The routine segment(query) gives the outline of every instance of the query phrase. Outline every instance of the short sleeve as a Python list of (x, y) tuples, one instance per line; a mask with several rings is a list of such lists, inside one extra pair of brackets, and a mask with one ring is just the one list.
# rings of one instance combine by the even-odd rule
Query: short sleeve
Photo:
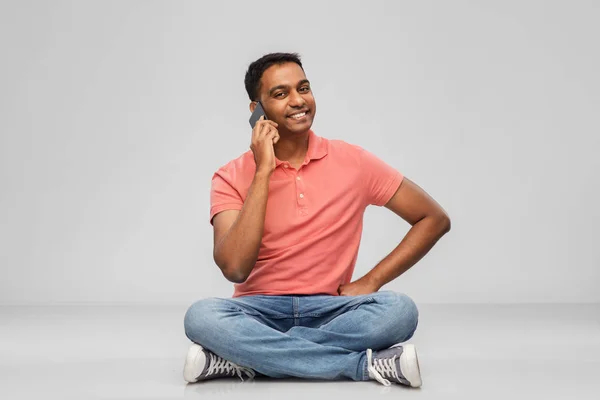
[(362, 181), (367, 203), (372, 205), (381, 206), (385, 205), (393, 196), (404, 178), (403, 174), (373, 154), (361, 148), (360, 153)]
[(220, 169), (213, 175), (211, 184), (210, 199), (210, 224), (213, 225), (213, 217), (220, 212), (227, 210), (241, 210), (243, 205), (243, 200), (238, 190), (235, 189), (231, 176), (226, 170)]

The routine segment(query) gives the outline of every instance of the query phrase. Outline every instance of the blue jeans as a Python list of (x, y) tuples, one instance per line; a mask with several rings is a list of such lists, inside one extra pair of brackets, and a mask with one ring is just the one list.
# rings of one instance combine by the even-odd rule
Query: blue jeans
[(191, 304), (184, 317), (185, 334), (189, 339), (227, 360), (254, 370), (257, 374), (275, 378), (297, 377), (301, 378), (334, 380), (347, 378), (358, 381), (369, 380), (367, 369), (366, 349), (380, 350), (412, 338), (418, 323), (418, 310), (412, 299), (406, 295), (391, 291), (383, 291), (358, 296), (304, 295), (253, 295), (234, 298), (206, 298)]

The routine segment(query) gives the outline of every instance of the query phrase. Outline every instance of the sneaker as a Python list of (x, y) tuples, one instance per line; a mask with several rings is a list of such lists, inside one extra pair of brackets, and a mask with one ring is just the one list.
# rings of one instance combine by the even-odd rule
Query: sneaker
[(413, 387), (420, 387), (422, 383), (420, 374), (420, 370), (415, 346), (411, 344), (395, 345), (387, 349), (373, 353), (372, 349), (367, 349), (367, 357), (369, 378), (376, 380), (386, 386), (391, 386), (390, 379), (394, 382)]
[(246, 374), (250, 379), (254, 379), (255, 373), (252, 369), (240, 366), (232, 362), (226, 360), (212, 352), (204, 348), (198, 344), (193, 343), (188, 351), (183, 372), (184, 379), (188, 382), (192, 383), (204, 380), (217, 378), (238, 376), (244, 382), (242, 374)]

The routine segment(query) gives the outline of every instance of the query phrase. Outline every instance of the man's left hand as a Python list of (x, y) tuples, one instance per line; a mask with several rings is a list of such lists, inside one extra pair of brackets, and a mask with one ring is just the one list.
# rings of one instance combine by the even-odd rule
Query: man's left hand
[(354, 296), (368, 294), (379, 291), (379, 288), (374, 283), (366, 279), (361, 278), (359, 280), (345, 284), (339, 285), (338, 292), (340, 296)]

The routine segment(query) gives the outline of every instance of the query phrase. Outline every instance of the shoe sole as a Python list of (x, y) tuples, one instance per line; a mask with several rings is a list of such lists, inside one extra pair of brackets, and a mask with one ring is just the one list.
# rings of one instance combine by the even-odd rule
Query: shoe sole
[[(197, 382), (197, 379), (203, 370), (198, 368), (201, 364), (203, 369), (206, 361), (205, 358), (206, 357), (202, 346), (195, 343), (190, 346), (187, 354), (185, 363), (183, 371), (183, 376), (186, 381), (192, 383)], [(199, 358), (204, 358), (204, 360), (199, 360)]]
[(404, 376), (410, 383), (411, 387), (420, 387), (422, 384), (420, 369), (415, 345), (411, 344), (406, 344), (401, 347), (403, 347), (403, 351), (400, 358), (400, 365), (402, 372)]

